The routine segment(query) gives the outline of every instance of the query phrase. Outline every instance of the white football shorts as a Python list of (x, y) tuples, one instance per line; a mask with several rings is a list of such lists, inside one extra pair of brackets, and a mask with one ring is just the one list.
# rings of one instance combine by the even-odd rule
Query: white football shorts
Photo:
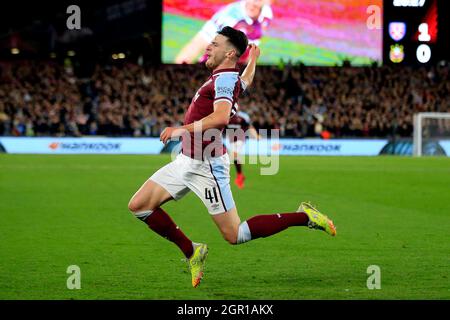
[(230, 187), (230, 162), (228, 154), (217, 157), (210, 158), (203, 161), (194, 159), (180, 153), (175, 160), (161, 168), (152, 175), (150, 179), (166, 189), (175, 200), (179, 200), (191, 190), (201, 199), (211, 215), (223, 213), (231, 209), (235, 206)]

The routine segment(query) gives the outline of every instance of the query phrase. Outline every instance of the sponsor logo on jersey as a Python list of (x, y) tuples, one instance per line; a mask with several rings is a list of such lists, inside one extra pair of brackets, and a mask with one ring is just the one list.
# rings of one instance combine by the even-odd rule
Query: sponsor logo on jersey
[(235, 88), (231, 88), (227, 86), (216, 87), (216, 92), (218, 97), (228, 97), (233, 96), (233, 89)]

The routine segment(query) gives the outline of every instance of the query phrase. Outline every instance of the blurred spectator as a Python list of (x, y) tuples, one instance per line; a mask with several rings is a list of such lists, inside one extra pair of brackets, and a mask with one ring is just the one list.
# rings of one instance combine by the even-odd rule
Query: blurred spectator
[[(72, 136), (95, 135), (120, 136), (158, 136), (165, 126), (182, 124), (184, 113), (196, 91), (209, 75), (206, 68), (196, 65), (163, 65), (156, 67), (148, 67), (132, 64), (97, 67), (91, 80), (75, 79), (73, 73), (52, 62), (1, 63), (0, 86), (0, 135), (27, 136)], [(240, 100), (240, 107), (250, 115), (256, 129), (279, 129), (282, 137), (320, 137), (324, 138), (357, 137), (385, 137), (394, 134), (401, 137), (411, 137), (413, 114), (419, 112), (450, 112), (450, 86), (448, 65), (415, 68), (390, 66), (376, 67), (308, 67), (287, 65), (281, 66), (259, 66), (253, 84)]]

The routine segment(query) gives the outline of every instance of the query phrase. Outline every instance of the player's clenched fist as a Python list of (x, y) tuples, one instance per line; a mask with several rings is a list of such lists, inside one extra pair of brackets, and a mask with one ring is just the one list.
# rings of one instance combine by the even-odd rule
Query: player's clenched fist
[(250, 48), (249, 54), (250, 58), (254, 58), (257, 59), (260, 55), (260, 49), (257, 45), (253, 44), (249, 44), (249, 48)]
[(165, 144), (172, 138), (176, 138), (182, 136), (186, 131), (185, 129), (177, 127), (167, 127), (161, 132), (160, 136), (160, 140)]

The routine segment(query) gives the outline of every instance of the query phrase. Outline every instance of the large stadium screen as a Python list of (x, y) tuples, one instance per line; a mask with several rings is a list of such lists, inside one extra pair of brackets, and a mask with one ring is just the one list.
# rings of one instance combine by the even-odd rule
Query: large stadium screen
[[(244, 31), (251, 42), (259, 44), (263, 53), (260, 59), (261, 64), (275, 64), (281, 61), (301, 62), (307, 65), (341, 65), (344, 60), (349, 60), (352, 65), (363, 65), (382, 61), (382, 0), (243, 0), (239, 1), (227, 0), (163, 0), (163, 20), (162, 59), (164, 63), (196, 63), (202, 61), (205, 48), (218, 30), (227, 25)], [(378, 21), (370, 14), (378, 14), (380, 23), (375, 28), (372, 21)], [(374, 7), (379, 10), (370, 11)]]

